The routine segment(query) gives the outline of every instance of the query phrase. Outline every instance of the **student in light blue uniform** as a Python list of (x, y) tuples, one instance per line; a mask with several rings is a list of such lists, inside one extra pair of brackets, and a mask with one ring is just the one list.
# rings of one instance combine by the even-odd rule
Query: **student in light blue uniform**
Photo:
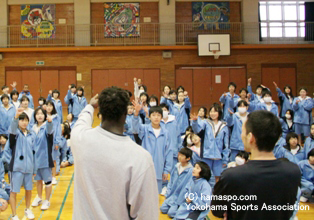
[(26, 205), (25, 213), (26, 217), (30, 219), (34, 219), (34, 215), (30, 209), (30, 202), (32, 195), (32, 180), (33, 174), (36, 174), (37, 170), (35, 162), (35, 156), (34, 133), (28, 131), (27, 128), (29, 123), (29, 119), (26, 113), (24, 113), (22, 108), (18, 109), (15, 117), (11, 124), (10, 132), (9, 137), (9, 146), (12, 152), (11, 160), (9, 165), (11, 185), (10, 201), (12, 212), (12, 219), (17, 219), (16, 212), (16, 194), (20, 192), (20, 187), (24, 184)]
[(167, 191), (165, 196), (166, 198), (162, 205), (160, 209), (163, 214), (168, 214), (169, 217), (172, 218), (176, 215), (177, 210), (181, 204), (185, 202), (184, 192), (187, 185), (192, 179), (192, 175), (193, 167), (191, 163), (189, 162), (192, 156), (192, 151), (187, 148), (182, 148), (178, 154), (178, 163), (174, 167), (172, 171), (170, 176), (170, 180), (167, 186)]
[(304, 150), (305, 156), (306, 158), (308, 154), (313, 148), (314, 150), (314, 123), (312, 123), (310, 129), (310, 136), (306, 138), (304, 145)]
[(180, 147), (180, 143), (181, 137), (179, 127), (175, 116), (170, 114), (169, 113), (169, 106), (163, 103), (159, 105), (162, 108), (163, 112), (163, 117), (161, 121), (160, 125), (165, 127), (165, 128), (168, 132), (169, 136), (170, 146), (172, 150), (173, 154), (173, 165), (172, 169), (175, 167), (178, 161), (178, 152)]
[(33, 125), (34, 125), (34, 117), (33, 112), (34, 114), (34, 109), (30, 108), (29, 105), (29, 98), (27, 96), (23, 96), (20, 101), (21, 102), (20, 107), (24, 109), (24, 112), (29, 116), (27, 117), (31, 120), (30, 121), (28, 125), (28, 128), (26, 129), (31, 130)]
[[(69, 145), (68, 147), (68, 143), (70, 143), (70, 136), (71, 130), (68, 123), (64, 122), (65, 123), (61, 124), (61, 129), (62, 133), (61, 144), (60, 148), (61, 152), (60, 159), (61, 157), (61, 165), (57, 163), (58, 166), (60, 171), (60, 166), (63, 168), (70, 165), (72, 164), (66, 164), (66, 166), (65, 165), (64, 163), (67, 162), (68, 158), (68, 152), (71, 153), (72, 159), (73, 159), (72, 153), (70, 147)], [(57, 167), (57, 171), (58, 173), (58, 169)]]
[(13, 90), (12, 92), (11, 90), (10, 97), (10, 103), (13, 104), (16, 109), (18, 109), (20, 106), (20, 101), (18, 100), (19, 94), (17, 90)]
[(146, 92), (142, 92), (141, 94), (140, 92), (140, 97), (139, 97), (141, 105), (142, 103), (142, 108), (139, 113), (139, 115), (141, 119), (143, 124), (145, 124), (146, 112), (144, 111), (149, 111), (150, 107), (148, 103), (149, 97), (147, 93)]
[[(184, 134), (187, 127), (189, 127), (189, 119), (190, 111), (192, 107), (187, 93), (185, 90), (184, 92), (180, 91), (178, 94), (178, 102), (175, 103), (173, 107), (173, 109), (176, 109), (178, 113), (176, 117), (177, 122), (180, 129), (180, 133), (183, 135)], [(174, 110), (173, 112), (175, 112)], [(169, 109), (170, 111), (170, 108)]]
[[(3, 178), (0, 182), (0, 212), (6, 211), (5, 210), (8, 208), (8, 204), (10, 199), (10, 185), (7, 184), (4, 180)], [(1, 168), (1, 162), (0, 165), (0, 169), (4, 168), (3, 167), (3, 165)]]
[(203, 106), (199, 108), (198, 111), (198, 117), (203, 120), (208, 118), (208, 111), (206, 107), (204, 106)]
[(20, 102), (22, 102), (21, 99), (23, 96), (27, 96), (29, 100), (29, 104), (28, 107), (32, 109), (34, 109), (34, 106), (33, 97), (30, 93), (29, 88), (27, 84), (25, 84), (22, 91), (21, 91), (19, 95), (18, 100), (20, 100)]
[(165, 95), (161, 97), (160, 103), (164, 103), (168, 105), (169, 107), (170, 114), (176, 116), (177, 119), (178, 117), (179, 112), (178, 109), (174, 108), (175, 103), (177, 100), (177, 92), (174, 90), (170, 90), (169, 95), (163, 94)]
[(294, 116), (294, 112), (292, 110), (288, 109), (285, 114), (285, 116), (279, 119), (282, 127), (282, 136), (285, 138), (287, 134), (291, 132), (295, 132), (295, 128), (293, 120)]
[(51, 92), (50, 94), (50, 90), (48, 96), (47, 101), (50, 101), (51, 100), (54, 104), (61, 123), (63, 122), (63, 116), (62, 107), (62, 103), (60, 99), (59, 100), (60, 94), (59, 90), (56, 90), (56, 89), (52, 91)]
[(47, 105), (46, 109), (48, 117), (49, 116), (51, 116), (53, 125), (53, 130), (54, 130), (53, 134), (54, 134), (53, 140), (52, 159), (53, 157), (54, 166), (52, 169), (52, 177), (53, 175), (52, 184), (54, 185), (58, 184), (57, 183), (55, 176), (56, 176), (57, 163), (57, 159), (60, 155), (59, 149), (61, 145), (61, 129), (60, 120), (56, 110), (53, 102), (51, 101), (47, 101)]
[(262, 85), (261, 84), (256, 87), (256, 94), (254, 94), (252, 90), (251, 83), (252, 79), (250, 77), (248, 80), (247, 89), (248, 91), (251, 95), (251, 102), (255, 102), (255, 103), (259, 102), (262, 98), (262, 93), (263, 89), (268, 89)]
[(129, 136), (134, 142), (135, 140), (133, 132), (132, 122), (134, 115), (134, 107), (132, 103), (130, 102), (128, 105), (126, 120), (127, 127), (126, 125), (124, 134)]
[(296, 164), (300, 161), (305, 159), (304, 150), (298, 142), (298, 138), (297, 134), (292, 132), (292, 133), (287, 134), (286, 139), (286, 145), (283, 147), (287, 150), (285, 151), (284, 152), (284, 157), (288, 159), (290, 161)]
[(314, 199), (312, 197), (314, 194), (314, 149), (313, 149), (308, 153), (307, 158), (307, 159), (300, 161), (298, 164), (302, 174), (301, 183), (301, 189), (302, 195), (300, 199), (301, 202), (307, 202), (309, 199), (312, 203)]
[(248, 108), (247, 112), (249, 112), (249, 113), (253, 111), (254, 111), (255, 106), (254, 103), (255, 102), (249, 103), (250, 99), (251, 101), (251, 96), (248, 92), (247, 89), (243, 88), (239, 91), (239, 98), (237, 99), (233, 99), (233, 102), (230, 103), (230, 107), (229, 109), (235, 112), (239, 111), (238, 110), (238, 104), (242, 99), (242, 101), (246, 101), (248, 104)]
[(166, 182), (169, 173), (171, 172), (173, 159), (173, 154), (170, 145), (169, 133), (164, 126), (160, 126), (160, 122), (162, 118), (162, 111), (161, 107), (154, 107), (150, 108), (149, 113), (149, 117), (152, 124), (140, 124), (140, 120), (141, 120), (138, 116), (140, 111), (143, 106), (138, 103), (133, 101), (133, 105), (135, 106), (135, 112), (133, 120), (133, 128), (136, 133), (138, 133), (139, 138), (142, 140), (142, 144), (143, 148), (147, 150), (152, 156), (155, 167), (158, 189), (159, 193), (161, 193), (162, 187), (162, 182)]
[(286, 144), (286, 139), (285, 139), (286, 137), (281, 136), (278, 141), (277, 141), (273, 150), (273, 152), (274, 156), (278, 159), (279, 158), (283, 158), (286, 150), (284, 147)]
[[(166, 98), (170, 97), (170, 91), (172, 90), (170, 86), (169, 85), (165, 85), (167, 86), (164, 86), (162, 95), (160, 99), (160, 104), (162, 103), (168, 104), (165, 102)], [(163, 99), (163, 102), (162, 101)]]
[(272, 100), (272, 95), (270, 91), (266, 89), (262, 91), (262, 99), (257, 103), (256, 104), (255, 110), (264, 110), (272, 112), (272, 113), (278, 117), (279, 117), (278, 107)]
[[(33, 207), (39, 206), (42, 203), (41, 210), (47, 210), (50, 205), (49, 201), (52, 189), (52, 167), (54, 166), (52, 158), (53, 138), (53, 125), (51, 116), (47, 116), (46, 112), (42, 107), (35, 109), (34, 116), (35, 123), (32, 130), (33, 134), (34, 132), (35, 139), (34, 143), (36, 151), (35, 155), (35, 159), (37, 171), (36, 175), (34, 179), (37, 180), (37, 189), (38, 197), (35, 198), (32, 204)], [(45, 184), (46, 200), (42, 201), (43, 180)]]
[(205, 219), (210, 210), (209, 205), (210, 207), (211, 201), (212, 189), (208, 182), (211, 175), (209, 166), (204, 162), (197, 162), (194, 167), (192, 174), (193, 176), (192, 181), (190, 181), (183, 193), (186, 199), (180, 206), (176, 213), (174, 220), (189, 219), (201, 220)]
[(46, 102), (47, 100), (43, 97), (39, 97), (38, 100), (38, 107), (41, 107), (45, 109), (46, 107)]
[(0, 158), (2, 158), (4, 154), (5, 146), (8, 140), (8, 136), (4, 134), (0, 134)]
[(238, 111), (235, 113), (231, 113), (233, 112), (229, 111), (229, 115), (227, 118), (227, 123), (229, 127), (233, 127), (231, 135), (230, 144), (231, 153), (230, 158), (230, 162), (235, 160), (235, 158), (239, 151), (244, 151), (244, 147), (241, 136), (242, 130), (242, 126), (245, 122), (247, 119), (249, 106), (247, 102), (241, 99), (238, 103), (237, 107)]
[(287, 84), (284, 88), (284, 92), (282, 92), (275, 82), (273, 82), (276, 88), (277, 93), (278, 91), (278, 95), (280, 102), (281, 109), (280, 113), (280, 117), (284, 118), (287, 110), (291, 110), (293, 109), (292, 105), (293, 103), (294, 97), (292, 93), (292, 88), (288, 85)]
[[(68, 92), (65, 97), (64, 100), (64, 101), (68, 106), (68, 113), (72, 113), (73, 109), (73, 99), (69, 99), (72, 97), (76, 94), (76, 85), (74, 84), (72, 84), (68, 86)], [(71, 93), (71, 96), (68, 96), (69, 92)]]
[(229, 112), (228, 111), (229, 107), (231, 111), (234, 112), (234, 108), (233, 110), (234, 105), (234, 101), (240, 98), (236, 93), (235, 95), (236, 85), (234, 82), (230, 82), (228, 86), (229, 93), (225, 93), (221, 96), (219, 101), (222, 103), (223, 103), (223, 115), (222, 119), (225, 120), (228, 116)]
[(310, 126), (312, 122), (312, 114), (311, 116), (313, 105), (313, 101), (310, 97), (306, 96), (307, 94), (307, 89), (302, 87), (299, 91), (300, 96), (296, 97), (293, 102), (294, 118), (295, 129), (295, 133), (298, 134), (299, 138), (299, 142), (301, 143), (301, 134), (303, 133), (306, 138), (310, 135)]
[(71, 130), (72, 130), (75, 124), (73, 122), (74, 117), (72, 113), (69, 113), (66, 118), (66, 121), (69, 125)]
[(68, 94), (69, 99), (73, 101), (73, 105), (72, 112), (74, 117), (73, 122), (74, 124), (78, 118), (78, 116), (85, 107), (87, 105), (87, 101), (85, 97), (84, 96), (84, 89), (82, 87), (78, 87), (77, 92), (76, 94), (72, 96), (71, 92), (69, 89)]
[(201, 157), (203, 161), (207, 163), (210, 167), (216, 179), (216, 183), (218, 181), (222, 171), (223, 167), (226, 167), (229, 159), (230, 150), (229, 147), (229, 130), (226, 122), (222, 121), (222, 111), (220, 106), (218, 103), (214, 103), (209, 110), (209, 114), (210, 120), (202, 120), (197, 117), (197, 115), (191, 114), (191, 119), (193, 120), (192, 125), (193, 130), (195, 133), (199, 133), (203, 130), (205, 130), (204, 141), (204, 145), (202, 146)]
[(8, 130), (11, 123), (16, 113), (16, 111), (15, 107), (11, 104), (9, 103), (10, 99), (8, 95), (5, 94), (1, 96), (2, 105), (0, 107), (1, 108), (0, 111), (3, 111), (4, 115), (1, 115), (3, 113), (0, 113), (0, 121), (1, 119), (0, 126), (0, 134), (7, 134), (8, 136)]

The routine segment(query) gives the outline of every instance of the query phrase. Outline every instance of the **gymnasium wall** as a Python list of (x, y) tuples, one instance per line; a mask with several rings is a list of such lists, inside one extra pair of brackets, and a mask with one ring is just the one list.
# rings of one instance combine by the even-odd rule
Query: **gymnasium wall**
[(40, 60), (45, 61), (45, 66), (77, 66), (77, 73), (82, 73), (82, 81), (78, 81), (77, 85), (85, 85), (86, 97), (90, 99), (91, 93), (91, 69), (97, 69), (150, 68), (159, 68), (161, 76), (161, 88), (168, 83), (171, 87), (175, 85), (175, 69), (179, 66), (211, 66), (220, 65), (224, 66), (237, 65), (246, 65), (248, 78), (253, 77), (253, 89), (256, 85), (261, 83), (261, 76), (262, 64), (270, 63), (277, 64), (296, 64), (297, 68), (297, 88), (304, 86), (308, 88), (310, 97), (314, 91), (314, 62), (314, 49), (270, 49), (264, 50), (260, 49), (244, 50), (238, 50), (236, 49), (231, 51), (232, 56), (220, 57), (217, 61), (212, 57), (198, 57), (197, 50), (192, 50), (172, 51), (172, 59), (162, 59), (162, 51), (117, 51), (95, 52), (69, 52), (23, 53), (4, 53), (4, 58), (0, 63), (0, 85), (4, 85), (5, 81), (5, 67), (24, 66), (34, 66), (36, 61)]

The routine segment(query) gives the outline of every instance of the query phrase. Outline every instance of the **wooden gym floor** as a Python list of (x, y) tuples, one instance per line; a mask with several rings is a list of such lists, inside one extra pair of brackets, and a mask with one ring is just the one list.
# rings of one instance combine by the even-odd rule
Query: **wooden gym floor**
[[(52, 220), (57, 219), (64, 220), (68, 220), (72, 219), (73, 203), (73, 199), (74, 183), (73, 179), (74, 175), (74, 166), (61, 169), (60, 173), (57, 177), (58, 183), (57, 185), (53, 185), (52, 195), (50, 200), (51, 204), (50, 208), (46, 211), (41, 211), (40, 207), (31, 208), (35, 216), (35, 219)], [(21, 189), (21, 193), (17, 195), (17, 214), (20, 219), (25, 219), (24, 214), (25, 204), (24, 189)], [(300, 210), (297, 215), (299, 220), (308, 220), (313, 219), (314, 213), (314, 204), (306, 203), (301, 203), (301, 205), (309, 205), (309, 211), (304, 211)], [(8, 209), (0, 214), (0, 220), (11, 219), (11, 209), (9, 205)], [(100, 122), (96, 115), (97, 111), (96, 109), (94, 116), (94, 120), (93, 127), (98, 126)], [(37, 194), (36, 186), (34, 183), (32, 198), (31, 203)], [(166, 215), (160, 214), (159, 220), (171, 219)], [(159, 196), (159, 201), (160, 207), (165, 199), (163, 196)], [(215, 217), (211, 213), (208, 215), (210, 219), (220, 219)], [(45, 195), (45, 193), (43, 189), (43, 199)], [(64, 110), (64, 115), (66, 118), (66, 113)], [(7, 174), (6, 179), (7, 181)]]

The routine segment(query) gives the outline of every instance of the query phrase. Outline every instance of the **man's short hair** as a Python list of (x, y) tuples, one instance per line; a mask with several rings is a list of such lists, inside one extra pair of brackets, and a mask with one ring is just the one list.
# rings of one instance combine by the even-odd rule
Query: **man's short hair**
[(127, 108), (129, 101), (129, 96), (127, 92), (123, 89), (114, 86), (105, 89), (101, 92), (99, 98), (98, 102), (99, 106), (99, 111), (102, 116), (102, 121), (106, 120), (118, 122), (122, 116), (127, 114)]
[(256, 140), (256, 144), (259, 151), (262, 151), (269, 152), (273, 151), (274, 147), (280, 136), (282, 132), (282, 130), (280, 122), (278, 118), (272, 113), (268, 111), (264, 110), (260, 110), (252, 112), (248, 116), (248, 118), (245, 125), (246, 129), (246, 134), (252, 133)]

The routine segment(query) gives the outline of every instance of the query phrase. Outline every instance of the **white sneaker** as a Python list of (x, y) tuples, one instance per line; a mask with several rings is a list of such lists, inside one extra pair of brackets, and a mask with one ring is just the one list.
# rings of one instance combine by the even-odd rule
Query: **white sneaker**
[(12, 216), (12, 220), (19, 220), (19, 218), (16, 214), (13, 218)]
[(37, 207), (38, 206), (42, 203), (42, 199), (38, 197), (36, 197), (33, 202), (32, 205), (33, 207)]
[(167, 187), (163, 187), (161, 194), (161, 195), (165, 196), (165, 195), (167, 191)]
[(25, 216), (29, 219), (35, 219), (35, 217), (33, 213), (30, 209), (25, 209)]
[(41, 208), (41, 210), (47, 210), (50, 206), (50, 202), (47, 200), (45, 200), (42, 205)]
[(55, 185), (58, 183), (55, 177), (53, 177), (52, 180), (52, 184)]
[(296, 216), (295, 215), (294, 220), (298, 220), (298, 217)]
[(308, 201), (308, 199), (302, 196), (301, 195), (300, 200), (301, 202), (305, 202), (304, 203)]

